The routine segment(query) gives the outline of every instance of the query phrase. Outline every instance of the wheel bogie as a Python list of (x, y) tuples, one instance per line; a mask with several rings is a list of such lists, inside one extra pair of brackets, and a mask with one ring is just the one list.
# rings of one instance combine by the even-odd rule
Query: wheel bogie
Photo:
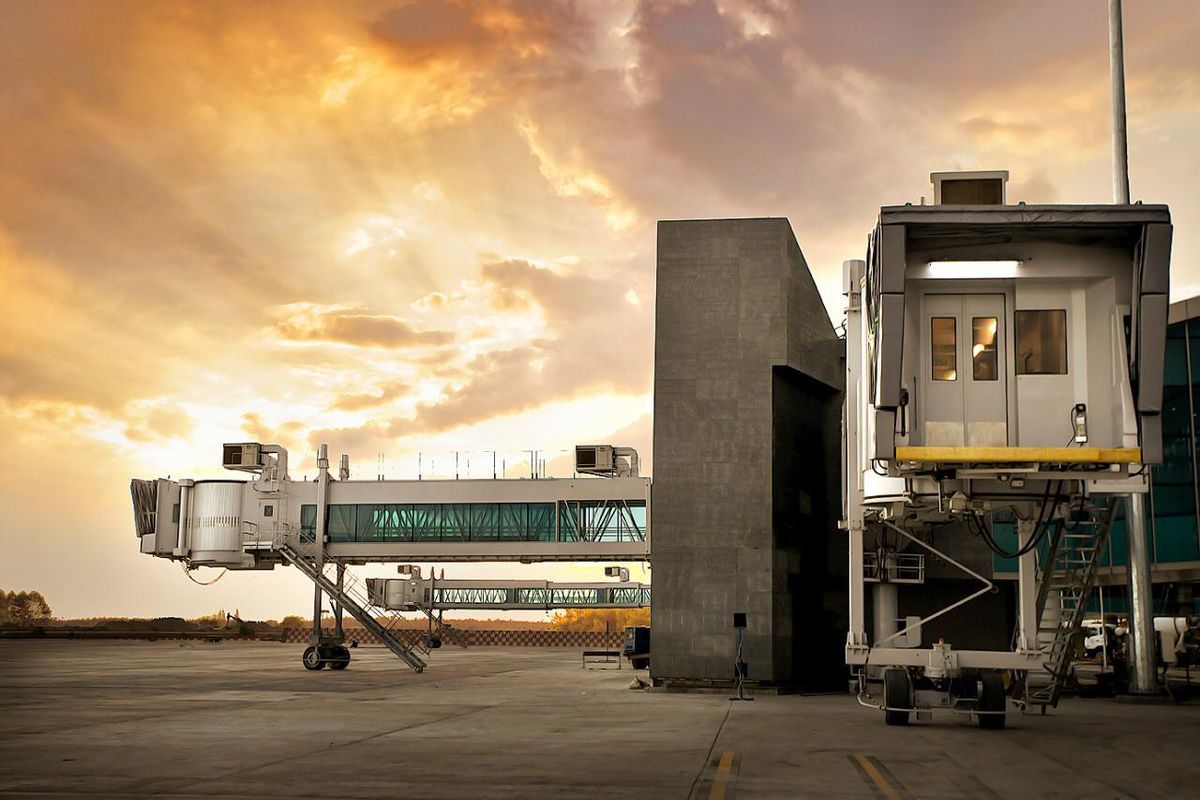
[(343, 670), (349, 665), (351, 658), (349, 648), (339, 644), (324, 644), (314, 645), (307, 647), (302, 655), (302, 665), (309, 670), (316, 671), (328, 666), (331, 670)]
[(348, 667), (351, 659), (349, 649), (341, 645), (337, 645), (333, 650), (328, 661), (330, 668), (336, 670), (342, 670)]
[(912, 683), (907, 670), (899, 668), (885, 670), (883, 675), (884, 687), (885, 724), (892, 726), (908, 726), (913, 706), (912, 693)]
[(310, 646), (302, 653), (302, 664), (306, 669), (314, 671), (322, 669), (325, 665), (325, 661), (319, 650), (316, 646)]
[(979, 726), (984, 729), (1004, 729), (1006, 720), (1006, 695), (1002, 672), (990, 671), (980, 674), (980, 686), (977, 705), (977, 715)]
[(1006, 723), (1007, 701), (1006, 672), (999, 670), (987, 670), (950, 677), (931, 678), (922, 672), (897, 666), (885, 668), (880, 678), (882, 685), (882, 702), (879, 707), (884, 711), (886, 724), (892, 726), (907, 726), (915, 713), (918, 721), (931, 719), (935, 712), (942, 711), (975, 717), (982, 729), (1003, 729)]

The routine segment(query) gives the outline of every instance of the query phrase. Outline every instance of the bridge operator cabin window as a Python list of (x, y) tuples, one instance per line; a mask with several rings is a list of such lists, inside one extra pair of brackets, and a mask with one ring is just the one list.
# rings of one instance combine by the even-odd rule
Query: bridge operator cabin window
[(998, 323), (997, 317), (973, 317), (972, 322), (972, 355), (973, 379), (983, 381), (998, 381), (997, 339)]
[(1067, 375), (1066, 311), (1062, 309), (1049, 310), (1021, 310), (1015, 312), (1015, 323), (1017, 356), (1016, 371), (1018, 375)]
[(952, 317), (935, 317), (931, 319), (932, 331), (932, 376), (934, 381), (956, 381), (957, 375), (956, 320)]

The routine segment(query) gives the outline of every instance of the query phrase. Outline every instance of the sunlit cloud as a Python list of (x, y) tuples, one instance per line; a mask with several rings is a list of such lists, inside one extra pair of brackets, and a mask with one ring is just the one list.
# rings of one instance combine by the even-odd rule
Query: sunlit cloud
[[(0, 540), (0, 585), (36, 582), (68, 611), (207, 611), (211, 596), (178, 594), (133, 552), (125, 480), (132, 475), (220, 476), (219, 443), (254, 438), (289, 446), (296, 475), (314, 474), (314, 447), (324, 441), (373, 478), (380, 453), (397, 476), (424, 453), (517, 451), (544, 448), (556, 464), (576, 442), (603, 439), (649, 448), (656, 219), (788, 215), (829, 310), (840, 308), (840, 262), (860, 255), (880, 204), (920, 200), (932, 169), (1009, 168), (1011, 198), (1037, 202), (1105, 202), (1110, 195), (1104, 10), (1017, 0), (1012, 4), (844, 3), (428, 0), (337, 5), (64, 1), (9, 5), (0, 40), (6, 99), (0, 106), (0, 434), (8, 449), (0, 470), (0, 505), (18, 512)], [(1200, 137), (1200, 20), (1187, 1), (1125, 6), (1134, 197), (1171, 204), (1176, 224), (1173, 297), (1200, 287), (1200, 198), (1192, 189)], [(222, 583), (247, 609), (295, 610), (294, 598)], [(26, 474), (50, 474), (74, 487), (70, 497), (27, 487)], [(131, 583), (157, 587), (161, 606), (112, 588)], [(91, 561), (62, 566), (58, 553), (86, 550)], [(94, 593), (79, 588), (84, 575), (105, 575)]]

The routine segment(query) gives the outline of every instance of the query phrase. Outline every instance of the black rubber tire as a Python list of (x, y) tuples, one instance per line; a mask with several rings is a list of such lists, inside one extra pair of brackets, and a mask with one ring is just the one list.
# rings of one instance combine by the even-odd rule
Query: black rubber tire
[(907, 671), (903, 669), (889, 669), (884, 672), (884, 704), (889, 710), (885, 710), (885, 724), (893, 726), (905, 726), (909, 724), (911, 714), (912, 704), (910, 689), (910, 681)]
[(980, 728), (995, 730), (1004, 728), (1006, 720), (1006, 700), (1002, 672), (985, 672), (980, 675), (981, 685), (978, 700), (978, 710), (986, 712), (1001, 712), (999, 713), (987, 713), (977, 715)]
[(638, 658), (630, 660), (633, 668), (639, 670), (648, 668), (650, 662), (648, 658)]
[(430, 649), (437, 649), (441, 647), (443, 643), (440, 637), (434, 636), (428, 640), (428, 645)]
[(309, 646), (304, 652), (302, 656), (302, 663), (306, 669), (314, 671), (320, 670), (324, 667), (326, 662), (316, 646)]
[(348, 648), (344, 646), (337, 646), (334, 650), (333, 656), (328, 661), (330, 668), (334, 670), (343, 670), (347, 668), (351, 660), (351, 656)]

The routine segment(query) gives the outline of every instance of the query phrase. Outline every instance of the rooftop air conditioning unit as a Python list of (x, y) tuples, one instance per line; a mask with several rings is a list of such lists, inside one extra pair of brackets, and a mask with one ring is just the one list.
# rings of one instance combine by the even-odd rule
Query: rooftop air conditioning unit
[(575, 471), (584, 474), (612, 474), (616, 468), (616, 463), (614, 451), (614, 447), (610, 445), (589, 445), (575, 447)]
[(232, 470), (256, 470), (265, 465), (260, 443), (225, 443), (223, 447), (223, 456), (222, 463), (224, 468)]

